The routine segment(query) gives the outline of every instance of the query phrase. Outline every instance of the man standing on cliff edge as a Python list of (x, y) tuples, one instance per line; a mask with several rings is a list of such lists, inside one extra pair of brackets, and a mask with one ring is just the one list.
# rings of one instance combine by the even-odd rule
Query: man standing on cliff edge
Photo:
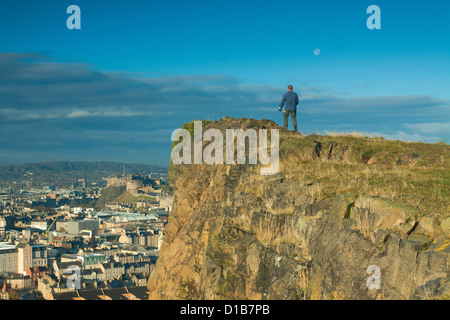
[(288, 119), (290, 113), (292, 121), (294, 127), (294, 131), (297, 132), (296, 109), (299, 102), (299, 100), (298, 96), (295, 92), (291, 91), (293, 90), (293, 86), (289, 84), (288, 89), (288, 90), (283, 96), (279, 106), (279, 111), (281, 111), (283, 107), (284, 103), (286, 103), (284, 114), (284, 129), (288, 130)]

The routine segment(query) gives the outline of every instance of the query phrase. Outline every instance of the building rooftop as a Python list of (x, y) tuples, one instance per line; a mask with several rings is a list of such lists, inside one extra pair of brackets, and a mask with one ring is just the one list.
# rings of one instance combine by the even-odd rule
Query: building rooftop
[(16, 247), (16, 246), (8, 242), (0, 242), (0, 250), (4, 250), (15, 249)]
[(61, 269), (66, 269), (73, 265), (80, 266), (78, 267), (82, 268), (82, 263), (79, 261), (71, 261), (67, 262), (63, 262), (57, 263), (58, 268)]
[(83, 289), (72, 292), (57, 293), (53, 293), (54, 300), (147, 300), (149, 292), (146, 286), (140, 286), (138, 287), (125, 287), (121, 288), (99, 289)]
[(102, 269), (98, 268), (93, 268), (91, 269), (83, 269), (81, 272), (82, 275), (90, 275), (94, 273), (99, 274), (103, 274), (103, 273)]

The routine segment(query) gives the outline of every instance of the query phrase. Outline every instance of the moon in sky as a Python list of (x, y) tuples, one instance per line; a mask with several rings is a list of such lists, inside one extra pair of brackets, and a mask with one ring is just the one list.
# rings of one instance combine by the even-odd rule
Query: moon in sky
[(320, 53), (321, 52), (320, 49), (315, 49), (314, 51), (314, 55), (318, 56)]

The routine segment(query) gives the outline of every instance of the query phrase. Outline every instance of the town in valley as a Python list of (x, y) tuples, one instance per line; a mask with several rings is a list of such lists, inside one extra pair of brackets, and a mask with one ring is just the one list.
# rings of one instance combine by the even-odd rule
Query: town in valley
[(125, 166), (123, 171), (100, 179), (89, 180), (89, 171), (81, 177), (75, 177), (65, 184), (51, 185), (32, 179), (34, 172), (27, 172), (21, 181), (3, 181), (0, 188), (0, 300), (131, 300), (148, 299), (147, 280), (158, 258), (159, 252), (164, 239), (164, 231), (173, 203), (173, 193), (167, 182), (167, 174), (163, 172), (127, 173)]

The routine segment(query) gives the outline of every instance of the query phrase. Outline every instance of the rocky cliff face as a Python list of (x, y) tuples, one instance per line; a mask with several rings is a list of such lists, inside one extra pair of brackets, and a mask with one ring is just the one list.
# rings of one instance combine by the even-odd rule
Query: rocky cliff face
[(158, 262), (149, 279), (150, 299), (411, 299), (448, 298), (450, 292), (449, 263), (450, 245), (448, 189), (449, 149), (448, 145), (409, 143), (348, 135), (324, 136), (300, 136), (284, 130), (271, 121), (227, 118), (219, 121), (206, 123), (205, 128), (280, 128), (280, 170), (276, 175), (264, 176), (260, 174), (260, 165), (237, 164), (207, 165), (170, 165), (169, 180), (175, 191), (175, 200)]

